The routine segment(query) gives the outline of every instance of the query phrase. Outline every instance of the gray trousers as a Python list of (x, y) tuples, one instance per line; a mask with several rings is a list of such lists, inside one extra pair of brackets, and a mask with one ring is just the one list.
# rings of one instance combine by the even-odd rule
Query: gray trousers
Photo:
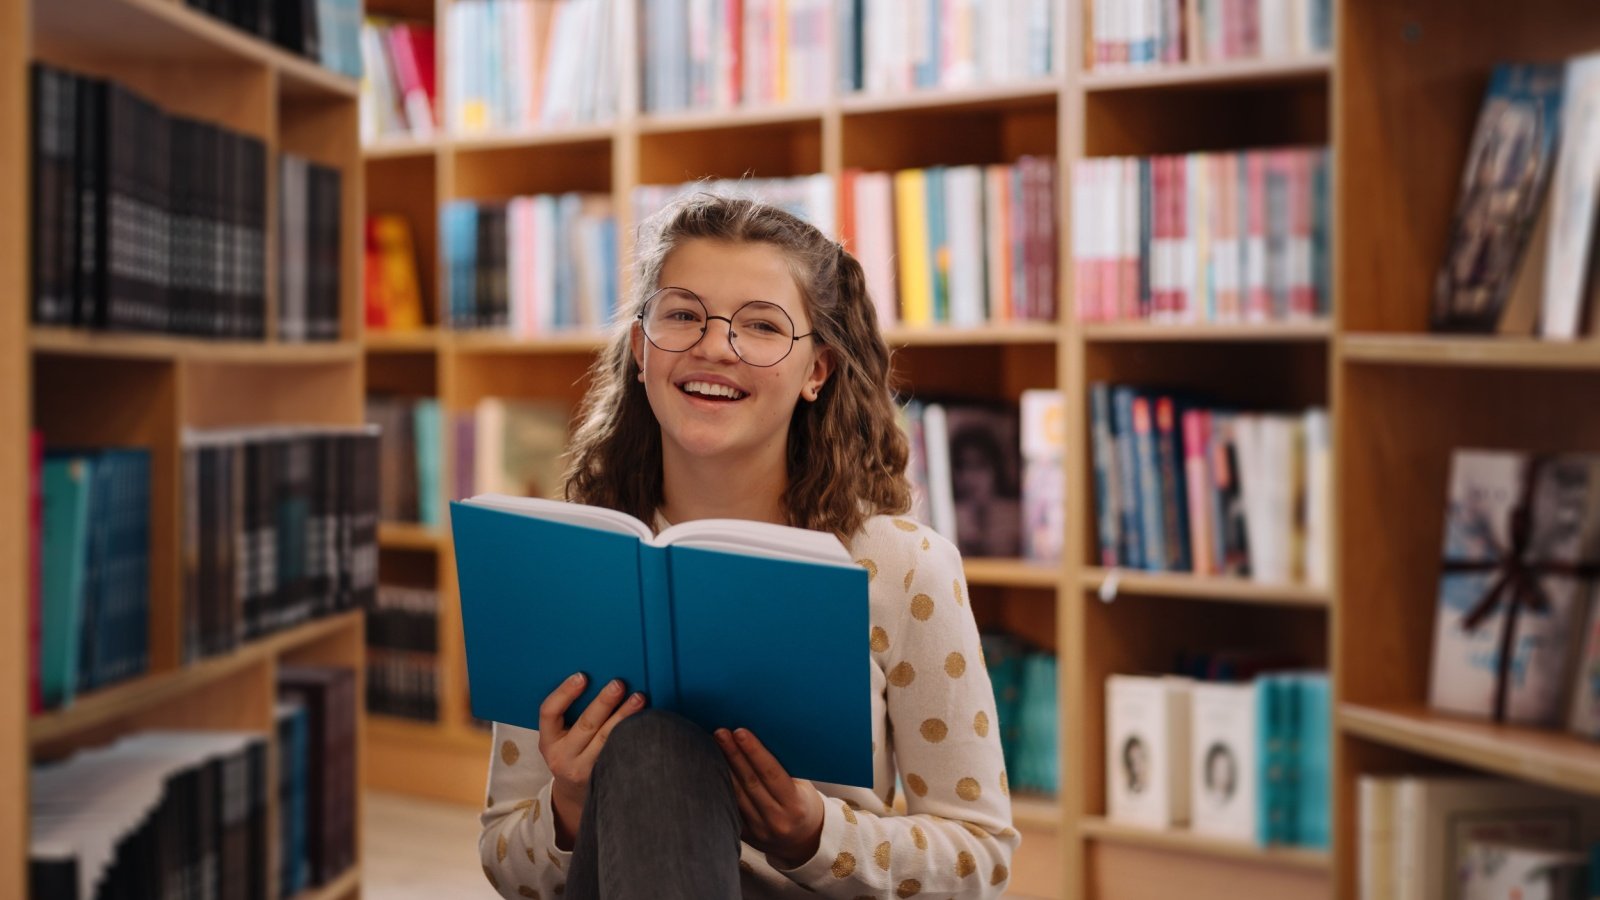
[(576, 837), (565, 894), (566, 900), (720, 900), (740, 897), (739, 855), (741, 822), (726, 760), (709, 733), (676, 714), (647, 709), (619, 723), (600, 753), (591, 776), (590, 790)]

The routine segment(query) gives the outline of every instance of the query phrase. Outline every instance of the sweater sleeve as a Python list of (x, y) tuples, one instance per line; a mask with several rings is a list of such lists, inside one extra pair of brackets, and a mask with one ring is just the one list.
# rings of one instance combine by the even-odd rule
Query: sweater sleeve
[(538, 731), (496, 723), (493, 732), (494, 744), (490, 764), (486, 807), (480, 818), (482, 829), (478, 846), (486, 879), (506, 898), (556, 897), (564, 890), (571, 854), (556, 847), (553, 810), (550, 800), (553, 777), (538, 749)]
[(1007, 887), (1012, 854), (1021, 839), (1014, 829), (994, 701), (957, 549), (939, 535), (909, 520), (880, 518), (870, 522), (868, 535), (852, 547), (871, 574), (873, 656), (887, 674), (886, 710), (895, 767), (906, 790), (907, 815), (859, 809), (839, 799), (827, 798), (820, 850), (810, 861), (784, 873), (792, 880), (827, 897), (897, 898), (925, 895), (971, 899), (1000, 897)]

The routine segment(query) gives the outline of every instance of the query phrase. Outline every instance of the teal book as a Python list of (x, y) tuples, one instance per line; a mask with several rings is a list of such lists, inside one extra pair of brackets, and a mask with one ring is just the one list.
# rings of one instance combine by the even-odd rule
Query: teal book
[(1326, 673), (1310, 673), (1295, 677), (1299, 695), (1298, 712), (1298, 743), (1299, 755), (1296, 813), (1296, 843), (1309, 848), (1324, 849), (1330, 847), (1331, 709), (1329, 680)]
[(612, 678), (646, 694), (651, 707), (676, 712), (706, 729), (744, 727), (755, 734), (793, 777), (870, 788), (873, 779), (868, 576), (833, 535), (765, 523), (706, 519), (668, 528), (655, 536), (644, 522), (615, 511), (550, 500), (489, 494), (450, 504), (473, 716), (537, 730), (542, 700), (573, 672), (589, 678), (585, 692), (567, 712), (569, 725)]
[(439, 402), (433, 398), (425, 398), (418, 401), (413, 411), (413, 423), (416, 453), (419, 523), (426, 526), (437, 526), (441, 524), (441, 513), (442, 423)]
[(1261, 676), (1256, 679), (1258, 694), (1257, 712), (1258, 716), (1257, 733), (1259, 748), (1256, 758), (1259, 770), (1257, 801), (1257, 843), (1264, 846), (1283, 842), (1286, 832), (1284, 797), (1287, 777), (1287, 760), (1284, 687), (1276, 676)]
[(51, 710), (69, 705), (77, 692), (85, 581), (88, 563), (89, 521), (88, 513), (94, 467), (92, 457), (50, 454), (43, 463), (42, 552), (41, 690), (44, 707)]

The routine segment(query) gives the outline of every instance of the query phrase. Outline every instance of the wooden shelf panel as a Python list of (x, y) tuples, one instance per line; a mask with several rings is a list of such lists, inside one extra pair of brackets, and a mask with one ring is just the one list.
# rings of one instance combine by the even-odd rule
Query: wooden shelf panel
[(87, 357), (253, 364), (319, 364), (353, 362), (360, 357), (360, 345), (352, 341), (291, 343), (227, 340), (212, 340), (174, 336), (132, 334), (37, 327), (30, 330), (30, 345), (35, 354), (83, 356)]
[(975, 557), (963, 559), (963, 566), (969, 586), (986, 586), (1056, 589), (1062, 581), (1062, 566), (1058, 563), (1042, 562), (1022, 559), (984, 558)]
[(1058, 78), (1044, 78), (1005, 84), (946, 90), (926, 90), (884, 95), (852, 95), (838, 100), (838, 108), (844, 115), (857, 115), (922, 110), (988, 108), (998, 108), (1054, 102), (1060, 95), (1063, 84)]
[(291, 900), (343, 900), (357, 896), (359, 892), (361, 877), (361, 870), (358, 863), (329, 884), (308, 889), (294, 896)]
[(427, 156), (438, 153), (442, 143), (433, 139), (423, 139), (406, 136), (381, 136), (362, 145), (362, 154), (367, 159), (392, 159)]
[(1268, 866), (1288, 867), (1316, 872), (1331, 871), (1331, 856), (1328, 852), (1290, 847), (1261, 847), (1257, 845), (1198, 835), (1183, 829), (1149, 829), (1115, 823), (1100, 817), (1087, 817), (1079, 822), (1079, 831), (1085, 841), (1119, 844), (1234, 860)]
[(1058, 324), (1045, 322), (1026, 322), (968, 327), (945, 326), (909, 327), (893, 327), (884, 330), (885, 339), (893, 347), (938, 346), (959, 345), (969, 346), (1019, 344), (1051, 344), (1057, 342), (1062, 333)]
[(408, 353), (437, 351), (446, 338), (439, 330), (429, 328), (410, 331), (364, 331), (361, 344), (368, 353)]
[(538, 130), (532, 129), (446, 136), (440, 144), (456, 152), (464, 152), (545, 146), (581, 144), (598, 144), (611, 141), (617, 133), (614, 126), (603, 124)]
[(1521, 369), (1600, 370), (1600, 341), (1586, 340), (1567, 342), (1529, 338), (1475, 337), (1421, 334), (1380, 334), (1366, 333), (1344, 336), (1339, 342), (1341, 359), (1352, 363), (1473, 368), (1517, 368)]
[(1420, 706), (1370, 707), (1347, 703), (1339, 706), (1339, 725), (1345, 733), (1418, 754), (1452, 762), (1503, 776), (1551, 785), (1562, 789), (1600, 796), (1600, 745), (1569, 733), (1449, 717)]
[(1083, 73), (1078, 80), (1085, 91), (1089, 93), (1246, 85), (1267, 85), (1327, 79), (1332, 70), (1332, 56), (1327, 52), (1289, 59), (1252, 60), (1191, 64), (1181, 64), (1135, 69), (1092, 70)]
[(1085, 589), (1098, 592), (1107, 589), (1107, 582), (1115, 578), (1115, 592), (1135, 595), (1308, 607), (1327, 607), (1330, 603), (1330, 594), (1328, 590), (1307, 585), (1262, 583), (1243, 578), (1198, 576), (1178, 573), (1155, 573), (1092, 567), (1084, 569), (1082, 585)]
[(47, 47), (64, 47), (113, 59), (137, 58), (151, 61), (212, 62), (256, 62), (279, 72), (283, 93), (296, 96), (326, 96), (350, 99), (359, 97), (359, 83), (190, 8), (177, 0), (77, 0), (71, 3), (38, 3), (33, 10), (35, 44)]
[(29, 745), (55, 744), (78, 734), (168, 703), (174, 702), (199, 689), (230, 677), (243, 670), (348, 629), (361, 627), (361, 612), (352, 611), (321, 619), (248, 643), (230, 654), (202, 660), (177, 670), (143, 676), (76, 699), (67, 709), (36, 716), (28, 722)]
[(1020, 827), (1059, 830), (1063, 823), (1063, 809), (1058, 798), (1046, 795), (1017, 792), (1011, 795), (1012, 816), (1015, 824)]
[(515, 337), (509, 334), (488, 332), (456, 332), (443, 336), (444, 345), (458, 353), (503, 354), (587, 354), (599, 351), (609, 343), (609, 337), (605, 334), (590, 332), (577, 332), (530, 338)]
[(415, 523), (395, 522), (380, 522), (378, 538), (380, 548), (385, 549), (428, 551), (438, 551), (444, 546), (448, 538), (445, 532), (440, 529)]
[(1085, 340), (1096, 343), (1133, 342), (1214, 342), (1223, 343), (1246, 342), (1316, 343), (1328, 341), (1333, 335), (1332, 324), (1325, 320), (1300, 322), (1279, 322), (1255, 324), (1177, 324), (1136, 322), (1084, 323), (1081, 327)]
[(770, 106), (711, 111), (693, 111), (663, 114), (643, 115), (636, 120), (638, 132), (643, 135), (722, 130), (753, 126), (821, 122), (828, 109), (820, 104), (775, 104)]

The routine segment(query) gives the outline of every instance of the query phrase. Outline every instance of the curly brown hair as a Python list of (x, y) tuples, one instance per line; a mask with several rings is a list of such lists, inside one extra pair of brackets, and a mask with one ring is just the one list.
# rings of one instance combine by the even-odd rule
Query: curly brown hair
[(788, 488), (782, 500), (790, 525), (832, 533), (847, 541), (871, 515), (902, 513), (910, 508), (910, 487), (905, 475), (909, 444), (898, 425), (890, 383), (890, 351), (881, 334), (861, 266), (844, 248), (795, 215), (754, 200), (698, 193), (677, 201), (647, 222), (637, 250), (632, 295), (609, 348), (590, 369), (591, 388), (583, 402), (570, 450), (564, 490), (567, 500), (616, 509), (649, 522), (663, 500), (662, 441), (659, 424), (649, 404), (629, 342), (636, 315), (657, 284), (665, 260), (681, 242), (698, 239), (770, 244), (784, 254), (813, 322), (819, 342), (830, 350), (836, 367), (814, 402), (798, 404), (791, 420), (787, 451)]

